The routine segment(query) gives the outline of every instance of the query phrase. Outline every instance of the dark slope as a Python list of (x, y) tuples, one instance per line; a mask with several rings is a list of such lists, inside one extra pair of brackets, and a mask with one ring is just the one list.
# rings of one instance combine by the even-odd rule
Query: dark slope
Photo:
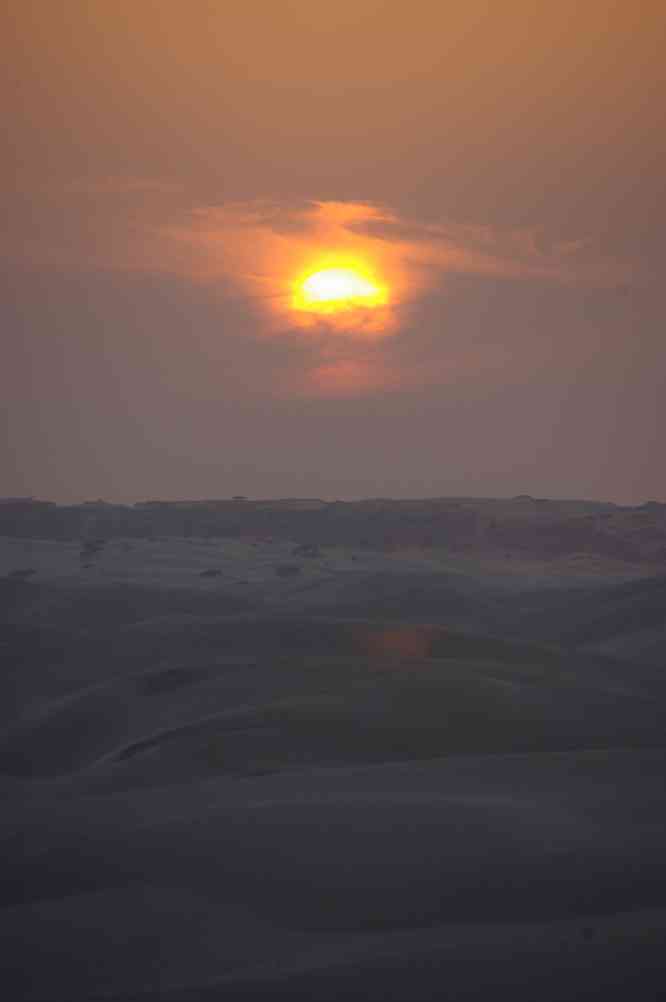
[(522, 596), (518, 608), (507, 607), (499, 612), (496, 623), (504, 632), (562, 645), (568, 648), (586, 648), (603, 650), (645, 663), (663, 664), (666, 657), (666, 576), (655, 577), (592, 588), (554, 589)]
[[(408, 970), (415, 979), (409, 999), (446, 997), (453, 987), (464, 997), (489, 1000), (506, 980), (527, 1000), (547, 965), (564, 998), (593, 997), (592, 985), (611, 986), (607, 971), (629, 978), (637, 999), (653, 998), (655, 970), (664, 972), (666, 869), (663, 850), (663, 751), (467, 757), (419, 765), (412, 763), (341, 770), (312, 768), (294, 773), (83, 798), (63, 789), (37, 795), (14, 816), (14, 832), (3, 839), (3, 983), (22, 999), (89, 1000), (100, 997), (139, 998), (286, 998), (309, 987), (313, 998), (331, 998), (331, 984), (341, 985), (352, 998), (384, 999), (394, 970), (404, 993)], [(603, 997), (621, 999), (627, 986), (621, 983)], [(598, 968), (595, 977), (580, 977), (590, 964)]]
[[(666, 805), (663, 683), (659, 672), (557, 646), (509, 636), (510, 595), (505, 601), (507, 637), (465, 633), (395, 612), (382, 618), (279, 615), (248, 602), (236, 608), (222, 594), (111, 588), (85, 592), (15, 581), (5, 590), (2, 683), (6, 699), (0, 739), (0, 782), (4, 803), (0, 835), (0, 977), (8, 997), (35, 1002), (250, 999), (494, 999), (504, 990), (517, 999), (652, 998), (655, 981), (666, 973)], [(656, 602), (660, 587), (650, 584), (576, 594), (577, 602)], [(555, 623), (556, 595), (536, 595), (530, 616), (551, 602), (547, 623)]]
[[(662, 743), (662, 719), (655, 696), (660, 683), (639, 673), (627, 680), (616, 663), (489, 636), (474, 636), (422, 623), (245, 614), (239, 617), (202, 614), (214, 604), (206, 595), (197, 616), (182, 594), (148, 597), (140, 591), (134, 606), (111, 589), (105, 617), (103, 595), (46, 599), (42, 588), (40, 604), (23, 608), (18, 624), (6, 626), (4, 685), (26, 695), (22, 713), (9, 720), (0, 736), (0, 775), (55, 776), (84, 769), (105, 775), (115, 783), (180, 781), (189, 776), (278, 769), (305, 764), (419, 759), (461, 753), (563, 750), (579, 747), (651, 746)], [(55, 627), (54, 609), (62, 608), (63, 626)]]

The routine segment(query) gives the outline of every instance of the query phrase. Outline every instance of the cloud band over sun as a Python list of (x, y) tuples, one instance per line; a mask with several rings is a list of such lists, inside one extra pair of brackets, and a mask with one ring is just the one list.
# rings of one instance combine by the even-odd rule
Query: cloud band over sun
[[(583, 242), (548, 242), (544, 235), (532, 230), (495, 231), (489, 227), (447, 224), (425, 224), (404, 218), (388, 207), (362, 202), (312, 202), (293, 204), (258, 201), (194, 209), (184, 220), (161, 229), (159, 240), (178, 248), (181, 265), (191, 254), (189, 278), (206, 283), (222, 282), (231, 295), (240, 297), (254, 314), (257, 334), (280, 338), (305, 338), (311, 349), (310, 361), (297, 387), (292, 384), (288, 391), (324, 396), (353, 396), (426, 383), (442, 377), (425, 362), (411, 363), (403, 356), (398, 365), (389, 341), (409, 335), (415, 312), (432, 297), (445, 301), (447, 280), (459, 275), (484, 277), (496, 280), (529, 280), (553, 283), (611, 283), (622, 280), (622, 268), (595, 259)], [(341, 287), (340, 301), (303, 295), (312, 282), (324, 289)], [(366, 294), (354, 295), (354, 289), (368, 289)]]
[(205, 281), (223, 280), (238, 295), (246, 297), (256, 310), (263, 330), (272, 334), (287, 330), (335, 335), (368, 341), (395, 334), (399, 323), (396, 311), (403, 300), (423, 286), (416, 269), (405, 256), (403, 244), (365, 230), (371, 224), (379, 225), (391, 221), (385, 210), (365, 203), (319, 202), (290, 206), (261, 202), (195, 209), (185, 222), (164, 228), (163, 237), (195, 252), (202, 268), (192, 276)]
[(387, 207), (361, 202), (311, 202), (295, 205), (259, 201), (193, 209), (185, 220), (163, 227), (160, 238), (190, 249), (193, 255), (190, 277), (202, 281), (226, 280), (237, 292), (265, 305), (267, 313), (290, 325), (311, 326), (304, 309), (294, 309), (294, 292), (303, 277), (324, 269), (349, 270), (364, 275), (387, 292), (377, 303), (343, 311), (346, 317), (331, 313), (325, 321), (335, 330), (356, 334), (388, 335), (400, 328), (400, 309), (442, 285), (448, 275), (464, 274), (509, 279), (534, 279), (559, 282), (614, 282), (621, 277), (621, 269), (611, 263), (592, 260), (583, 241), (549, 241), (535, 230), (494, 231), (491, 227), (448, 224), (425, 224), (405, 219)]
[[(583, 242), (550, 241), (538, 230), (500, 230), (486, 226), (419, 222), (385, 206), (364, 202), (319, 201), (285, 202), (262, 200), (187, 207), (186, 193), (174, 185), (108, 180), (69, 189), (68, 201), (95, 199), (98, 223), (81, 227), (82, 239), (51, 248), (40, 245), (32, 252), (33, 263), (74, 267), (157, 274), (214, 289), (219, 300), (225, 336), (243, 335), (289, 345), (300, 362), (276, 380), (275, 394), (329, 396), (359, 395), (432, 383), (443, 378), (440, 369), (426, 358), (412, 358), (407, 346), (420, 324), (438, 325), (440, 339), (448, 336), (446, 313), (447, 287), (457, 275), (482, 279), (574, 284), (615, 284), (627, 281), (627, 268), (604, 260)], [(462, 355), (460, 347), (446, 369), (454, 373)], [(476, 365), (473, 345), (462, 349)], [(99, 210), (100, 200), (109, 206), (108, 213)]]

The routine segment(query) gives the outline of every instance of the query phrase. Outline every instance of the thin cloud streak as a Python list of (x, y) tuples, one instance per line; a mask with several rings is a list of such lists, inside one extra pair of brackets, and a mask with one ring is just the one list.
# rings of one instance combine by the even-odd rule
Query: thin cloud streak
[[(447, 274), (458, 274), (614, 285), (630, 281), (634, 272), (629, 263), (606, 258), (584, 237), (566, 241), (551, 239), (544, 228), (507, 228), (451, 222), (425, 223), (405, 217), (385, 205), (363, 202), (257, 200), (189, 206), (187, 189), (173, 179), (113, 176), (76, 180), (58, 189), (50, 188), (25, 207), (24, 223), (31, 223), (59, 207), (71, 222), (70, 232), (41, 234), (42, 262), (48, 266), (70, 243), (70, 253), (62, 256), (70, 267), (165, 272), (196, 282), (212, 282), (228, 279), (240, 292), (257, 297), (280, 295), (290, 263), (300, 254), (328, 244), (377, 254), (384, 266), (401, 267), (405, 273), (394, 298), (402, 299), (445, 280)], [(86, 233), (91, 245), (84, 248), (77, 237), (88, 196), (96, 196), (95, 220), (86, 219)], [(25, 257), (26, 244), (7, 241), (5, 255), (16, 260)], [(28, 256), (37, 267), (40, 259), (38, 246)], [(125, 232), (125, 246), (119, 246), (119, 233)]]
[(208, 268), (193, 267), (190, 277), (201, 281), (225, 275), (257, 295), (281, 288), (283, 267), (306, 245), (329, 243), (375, 255), (395, 271), (399, 263), (404, 273), (399, 284), (399, 300), (444, 281), (448, 273), (561, 282), (615, 284), (629, 281), (630, 271), (625, 263), (605, 259), (584, 239), (563, 241), (549, 240), (546, 231), (531, 228), (501, 230), (495, 227), (449, 223), (423, 224), (403, 218), (385, 206), (360, 202), (310, 202), (292, 205), (258, 201), (195, 208), (181, 221), (164, 227), (164, 238), (208, 251)]

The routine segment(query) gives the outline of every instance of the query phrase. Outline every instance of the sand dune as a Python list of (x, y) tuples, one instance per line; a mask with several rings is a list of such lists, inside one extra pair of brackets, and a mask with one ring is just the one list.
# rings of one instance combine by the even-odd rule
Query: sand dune
[(81, 568), (62, 575), (64, 554), (54, 549), (33, 576), (7, 576), (2, 593), (3, 718), (0, 728), (0, 786), (5, 806), (0, 836), (2, 979), (12, 998), (35, 1002), (71, 1002), (242, 998), (489, 999), (509, 990), (515, 999), (656, 998), (653, 985), (665, 974), (666, 912), (664, 682), (653, 661), (619, 660), (590, 650), (590, 633), (558, 643), (569, 601), (571, 631), (595, 620), (594, 641), (605, 641), (624, 627), (609, 611), (659, 602), (658, 583), (548, 579), (461, 568), (436, 573), (413, 558), (404, 565), (333, 567), (304, 572), (332, 598), (345, 594), (354, 616), (300, 598), (296, 583), (261, 570), (264, 555), (240, 554), (236, 563), (254, 583), (238, 602), (223, 575), (203, 578), (174, 558), (176, 543), (151, 558), (167, 568), (160, 588), (127, 566), (86, 583)]

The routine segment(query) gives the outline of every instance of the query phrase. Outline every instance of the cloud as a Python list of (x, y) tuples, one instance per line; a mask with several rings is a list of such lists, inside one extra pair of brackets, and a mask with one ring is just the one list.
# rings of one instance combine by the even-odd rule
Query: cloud
[[(387, 206), (365, 202), (256, 200), (193, 205), (184, 186), (167, 179), (119, 176), (77, 180), (57, 189), (51, 188), (40, 198), (15, 199), (14, 223), (5, 248), (6, 257), (51, 265), (59, 259), (71, 267), (169, 273), (195, 283), (223, 283), (230, 293), (259, 303), (275, 300), (270, 310), (273, 316), (281, 311), (280, 299), (288, 313), (290, 293), (295, 277), (314, 263), (336, 254), (366, 260), (389, 283), (394, 307), (418, 298), (422, 293), (443, 288), (448, 276), (459, 275), (571, 283), (618, 284), (630, 279), (628, 265), (605, 258), (585, 239), (561, 241), (536, 228), (501, 228), (444, 221), (426, 222), (402, 216)], [(39, 239), (31, 241), (31, 231), (39, 231)]]
[(387, 207), (365, 202), (323, 202), (281, 203), (260, 201), (199, 207), (161, 229), (164, 246), (175, 243), (191, 251), (190, 277), (199, 281), (229, 280), (238, 290), (257, 298), (288, 298), (289, 287), (300, 270), (332, 254), (348, 255), (369, 261), (390, 285), (392, 302), (397, 306), (445, 283), (448, 276), (462, 274), (518, 280), (537, 280), (554, 282), (614, 284), (628, 280), (627, 266), (605, 259), (585, 239), (563, 241), (549, 238), (546, 232), (537, 228), (499, 229), (488, 226), (451, 223), (425, 223), (404, 218)]
[[(627, 280), (627, 268), (602, 258), (585, 240), (557, 241), (538, 229), (500, 229), (487, 226), (410, 219), (385, 206), (366, 202), (261, 200), (189, 205), (186, 191), (175, 184), (142, 178), (111, 177), (69, 185), (62, 203), (51, 201), (38, 220), (35, 238), (23, 233), (24, 256), (33, 265), (55, 268), (108, 269), (118, 272), (153, 274), (213, 289), (228, 332), (304, 349), (285, 353), (293, 367), (288, 375), (282, 372), (275, 394), (329, 396), (365, 395), (415, 387), (453, 378), (467, 349), (457, 345), (457, 356), (441, 364), (426, 355), (417, 360), (409, 344), (441, 341), (446, 324), (447, 293), (456, 276), (516, 282), (612, 284)], [(328, 316), (294, 308), (294, 284), (308, 272), (342, 263), (363, 267), (388, 289), (388, 302), (373, 308), (358, 306)], [(53, 242), (60, 224), (61, 241)]]
[(596, 253), (590, 242), (582, 239), (566, 241), (551, 239), (545, 230), (537, 228), (498, 229), (489, 226), (451, 223), (425, 223), (401, 218), (387, 212), (380, 218), (370, 218), (352, 223), (354, 229), (367, 235), (402, 247), (406, 258), (419, 263), (425, 269), (431, 269), (436, 275), (459, 274), (486, 276), (520, 280), (537, 279), (558, 282), (597, 282), (614, 284), (627, 279), (627, 268), (619, 262), (606, 260)]
[[(358, 396), (455, 381), (456, 373), (474, 366), (483, 371), (508, 365), (505, 348), (485, 346), (480, 358), (477, 348), (456, 343), (455, 358), (415, 358), (408, 342), (439, 339), (446, 338), (447, 286), (459, 275), (499, 281), (575, 284), (626, 281), (626, 273), (617, 265), (603, 261), (585, 241), (556, 241), (537, 229), (500, 230), (489, 227), (410, 220), (381, 205), (357, 202), (284, 202), (258, 201), (199, 207), (159, 231), (164, 248), (180, 249), (171, 259), (177, 271), (184, 267), (191, 281), (219, 284), (228, 294), (244, 299), (259, 335), (285, 340), (306, 339), (310, 345), (308, 360), (282, 388), (285, 393), (324, 396)], [(292, 283), (306, 271), (346, 257), (369, 266), (390, 289), (389, 305), (371, 310), (349, 310), (334, 316), (299, 314), (292, 309)]]

